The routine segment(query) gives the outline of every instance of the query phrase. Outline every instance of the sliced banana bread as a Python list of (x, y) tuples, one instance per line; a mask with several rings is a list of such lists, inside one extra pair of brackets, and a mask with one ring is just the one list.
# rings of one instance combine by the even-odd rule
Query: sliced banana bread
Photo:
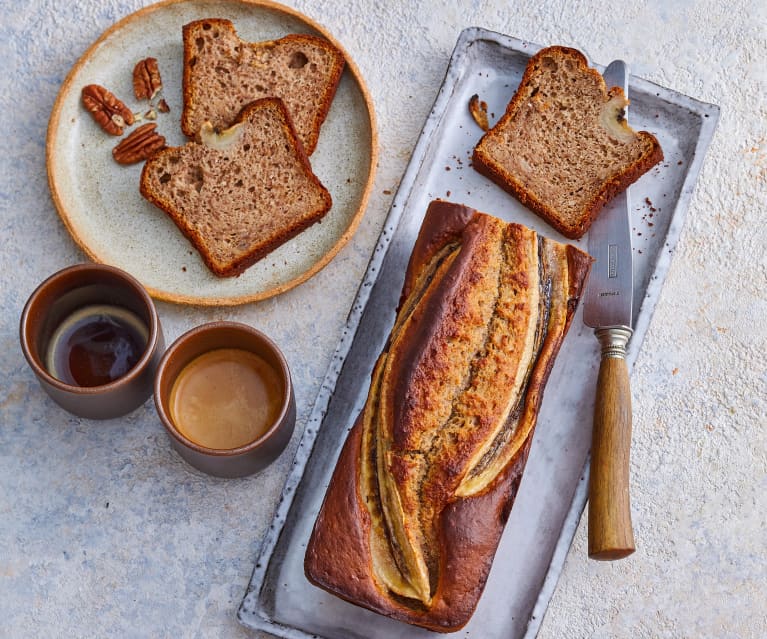
[(236, 276), (268, 253), (323, 217), (331, 207), (331, 196), (314, 174), (282, 102), (275, 98), (265, 98), (254, 102), (243, 110), (233, 126), (219, 134), (209, 124), (201, 127), (201, 142), (190, 142), (183, 146), (167, 148), (157, 153), (146, 162), (141, 175), (140, 190), (144, 197), (167, 213), (198, 251), (211, 271), (219, 276)]
[(327, 40), (312, 35), (292, 34), (274, 41), (251, 43), (240, 40), (230, 20), (210, 18), (193, 22), (183, 26), (183, 41), (184, 53), (182, 130), (188, 137), (196, 137), (203, 123), (209, 120), (217, 130), (229, 126), (246, 104), (263, 97), (279, 97), (284, 101), (306, 153), (311, 155), (317, 143), (320, 128), (328, 112), (345, 64), (343, 54)]
[(656, 137), (647, 132), (636, 132), (628, 126), (624, 113), (628, 101), (620, 88), (614, 87), (608, 91), (601, 74), (589, 67), (585, 56), (575, 49), (553, 46), (542, 50), (531, 58), (516, 93), (498, 123), (482, 137), (473, 152), (473, 167), (513, 195), (567, 237), (576, 239), (584, 234), (604, 204), (635, 181), (664, 157)]

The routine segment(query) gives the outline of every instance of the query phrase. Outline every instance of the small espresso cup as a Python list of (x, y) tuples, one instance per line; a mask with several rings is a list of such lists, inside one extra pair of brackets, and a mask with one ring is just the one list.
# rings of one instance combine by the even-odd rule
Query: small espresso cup
[(125, 415), (143, 404), (152, 393), (154, 378), (164, 347), (164, 340), (159, 318), (151, 297), (136, 279), (120, 269), (106, 265), (89, 263), (77, 265), (59, 271), (40, 284), (27, 301), (20, 320), (20, 338), (22, 351), (44, 391), (63, 408), (78, 416), (95, 419), (107, 419)]
[(294, 429), (296, 418), (296, 406), (292, 380), (286, 359), (274, 342), (261, 332), (247, 325), (234, 322), (220, 321), (205, 324), (192, 329), (177, 339), (167, 350), (160, 363), (155, 382), (154, 398), (158, 414), (173, 447), (184, 460), (197, 469), (214, 476), (230, 478), (242, 477), (258, 472), (274, 461), (288, 444)]

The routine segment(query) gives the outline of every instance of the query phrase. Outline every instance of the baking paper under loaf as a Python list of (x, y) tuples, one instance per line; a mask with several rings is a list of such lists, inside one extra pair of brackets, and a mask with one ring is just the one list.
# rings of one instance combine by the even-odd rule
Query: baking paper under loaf
[(522, 475), (546, 381), (577, 304), (592, 258), (575, 248), (541, 237), (531, 230), (450, 202), (436, 201), (430, 204), (408, 267), (399, 308), (389, 340), (374, 369), (368, 399), (343, 448), (307, 548), (304, 571), (311, 582), (345, 599), (402, 621), (445, 632), (459, 629), (468, 621), (478, 602)]

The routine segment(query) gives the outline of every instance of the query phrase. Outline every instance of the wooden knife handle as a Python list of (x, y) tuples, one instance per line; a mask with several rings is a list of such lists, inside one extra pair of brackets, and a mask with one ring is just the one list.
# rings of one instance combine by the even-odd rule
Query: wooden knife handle
[(631, 520), (629, 490), (629, 460), (632, 424), (631, 395), (627, 365), (625, 359), (626, 347), (632, 333), (631, 328), (621, 326), (597, 329), (595, 333), (602, 347), (602, 355), (597, 384), (592, 440), (589, 497), (588, 535), (589, 557), (598, 560), (613, 560), (623, 558), (634, 552), (635, 548)]

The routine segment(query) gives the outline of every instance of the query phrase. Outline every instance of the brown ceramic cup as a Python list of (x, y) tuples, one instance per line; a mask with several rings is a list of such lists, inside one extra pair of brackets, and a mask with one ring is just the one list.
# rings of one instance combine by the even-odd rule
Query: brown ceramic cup
[[(186, 462), (209, 475), (229, 478), (242, 477), (258, 472), (275, 460), (288, 444), (294, 429), (296, 417), (296, 406), (292, 381), (286, 359), (274, 342), (261, 332), (245, 324), (225, 321), (218, 321), (205, 324), (192, 329), (177, 339), (167, 350), (160, 363), (155, 382), (154, 399), (159, 416), (168, 434), (173, 447)], [(174, 383), (184, 368), (199, 356), (214, 350), (227, 348), (243, 349), (258, 355), (277, 373), (282, 382), (276, 418), (257, 439), (245, 445), (230, 449), (219, 449), (203, 446), (189, 439), (173, 422), (170, 403)]]
[[(129, 274), (117, 268), (100, 264), (81, 264), (60, 270), (40, 284), (27, 301), (20, 320), (20, 340), (23, 353), (43, 389), (57, 403), (68, 411), (78, 416), (95, 419), (107, 419), (125, 415), (143, 404), (152, 393), (154, 378), (164, 347), (163, 333), (153, 301), (141, 284)], [(51, 373), (46, 364), (51, 341), (59, 327), (74, 313), (91, 305), (109, 305), (127, 309), (140, 319), (147, 331), (147, 343), (137, 362), (125, 374), (111, 382), (94, 386), (80, 386), (62, 381)]]

